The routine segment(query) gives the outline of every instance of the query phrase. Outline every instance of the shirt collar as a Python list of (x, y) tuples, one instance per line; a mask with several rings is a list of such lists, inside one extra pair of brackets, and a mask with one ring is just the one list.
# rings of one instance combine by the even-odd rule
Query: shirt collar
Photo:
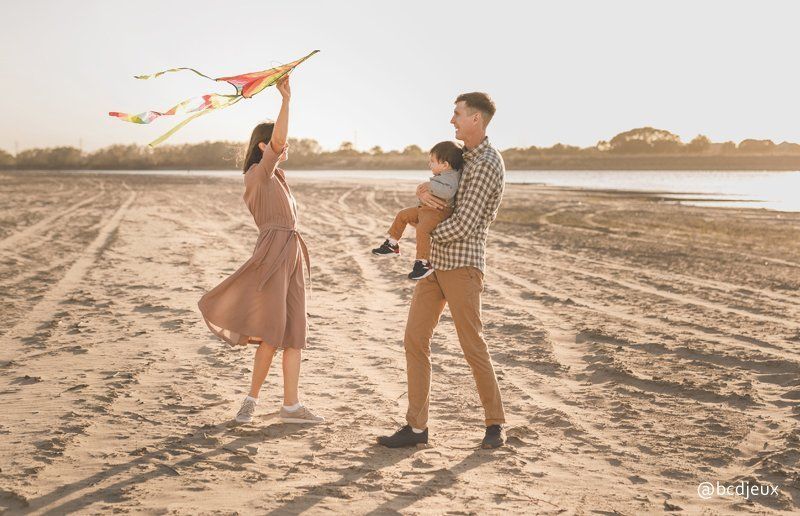
[(463, 158), (467, 161), (471, 161), (476, 158), (486, 150), (490, 145), (488, 137), (486, 135), (480, 144), (474, 148), (469, 150), (465, 150), (463, 154)]

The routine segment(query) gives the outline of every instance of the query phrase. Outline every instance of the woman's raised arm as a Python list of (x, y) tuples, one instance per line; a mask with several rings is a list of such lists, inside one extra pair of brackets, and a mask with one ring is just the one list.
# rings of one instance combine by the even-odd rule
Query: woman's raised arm
[(283, 153), (283, 148), (287, 142), (288, 132), (289, 105), (291, 94), (289, 79), (288, 74), (278, 81), (276, 86), (282, 97), (282, 104), (275, 124), (270, 142), (272, 149), (279, 154)]
[(259, 169), (268, 177), (271, 177), (278, 162), (286, 147), (288, 135), (288, 119), (289, 103), (291, 94), (288, 75), (282, 78), (276, 85), (282, 96), (282, 104), (276, 121), (274, 125), (269, 144), (259, 141), (258, 146), (262, 153), (262, 157), (258, 164)]

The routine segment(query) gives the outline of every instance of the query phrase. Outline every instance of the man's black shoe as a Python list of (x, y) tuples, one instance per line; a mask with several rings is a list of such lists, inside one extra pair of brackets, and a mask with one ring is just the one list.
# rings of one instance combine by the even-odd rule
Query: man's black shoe
[(495, 424), (487, 427), (481, 446), (484, 449), (489, 449), (501, 447), (505, 442), (505, 435), (502, 426)]
[(409, 446), (413, 446), (419, 444), (427, 444), (428, 440), (428, 431), (427, 427), (422, 433), (415, 433), (412, 429), (410, 425), (406, 425), (391, 436), (380, 436), (377, 440), (378, 444), (391, 448), (396, 448)]

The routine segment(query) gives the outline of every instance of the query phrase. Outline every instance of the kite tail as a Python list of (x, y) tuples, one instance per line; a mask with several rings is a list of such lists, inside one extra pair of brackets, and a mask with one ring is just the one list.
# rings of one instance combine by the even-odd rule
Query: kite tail
[(147, 80), (152, 78), (156, 78), (162, 75), (169, 73), (181, 71), (190, 71), (200, 76), (213, 81), (215, 79), (208, 76), (202, 73), (195, 69), (186, 67), (179, 67), (166, 70), (147, 75), (138, 75), (134, 76), (134, 78), (143, 80)]
[(164, 115), (165, 113), (151, 111), (147, 111), (136, 115), (118, 112), (108, 112), (109, 116), (120, 118), (121, 120), (133, 123), (142, 124), (147, 124), (159, 117)]
[(214, 109), (221, 109), (232, 105), (239, 101), (243, 97), (235, 96), (230, 96), (231, 98), (227, 103), (218, 105), (211, 109), (205, 109), (188, 117), (176, 125), (168, 131), (148, 144), (151, 147), (155, 147), (167, 139), (194, 119), (211, 112)]
[(162, 116), (170, 116), (178, 114), (189, 113), (227, 106), (230, 102), (229, 98), (238, 97), (235, 95), (209, 94), (188, 99), (177, 104), (165, 112), (149, 111), (137, 114), (129, 114), (117, 112), (109, 112), (109, 116), (116, 117), (124, 121), (140, 124), (149, 124), (154, 120)]

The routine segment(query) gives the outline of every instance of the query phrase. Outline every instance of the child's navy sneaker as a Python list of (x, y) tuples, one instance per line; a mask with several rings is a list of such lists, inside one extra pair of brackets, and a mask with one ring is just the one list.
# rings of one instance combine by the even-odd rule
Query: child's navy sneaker
[(434, 272), (433, 266), (426, 260), (415, 260), (414, 267), (411, 273), (409, 273), (408, 278), (414, 280), (418, 280), (422, 279), (426, 277)]
[(399, 243), (392, 245), (387, 238), (381, 246), (372, 250), (372, 253), (376, 255), (394, 255), (396, 256), (400, 254)]

